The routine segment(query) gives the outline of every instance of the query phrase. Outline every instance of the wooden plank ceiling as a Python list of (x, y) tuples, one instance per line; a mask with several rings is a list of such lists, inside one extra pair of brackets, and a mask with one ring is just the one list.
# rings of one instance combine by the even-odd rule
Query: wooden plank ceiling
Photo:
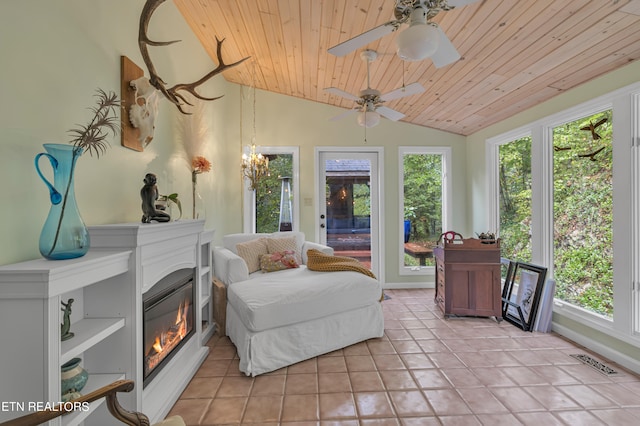
[[(385, 93), (413, 82), (420, 82), (427, 91), (384, 104), (407, 115), (402, 121), (463, 135), (469, 135), (579, 85), (640, 58), (640, 0), (480, 0), (475, 3), (439, 13), (434, 19), (442, 28), (462, 56), (461, 60), (437, 70), (429, 59), (418, 62), (403, 62), (395, 54), (395, 38), (407, 26), (366, 46), (378, 52), (378, 57), (371, 65), (371, 87)], [(332, 86), (356, 95), (366, 87), (366, 66), (358, 50), (340, 58), (327, 53), (328, 48), (393, 19), (395, 0), (173, 0), (211, 57), (216, 61), (216, 37), (224, 38), (223, 55), (227, 63), (251, 55), (251, 60), (222, 73), (227, 81), (348, 109), (355, 106), (355, 102), (325, 93), (323, 89)], [(343, 111), (336, 107), (336, 115)]]

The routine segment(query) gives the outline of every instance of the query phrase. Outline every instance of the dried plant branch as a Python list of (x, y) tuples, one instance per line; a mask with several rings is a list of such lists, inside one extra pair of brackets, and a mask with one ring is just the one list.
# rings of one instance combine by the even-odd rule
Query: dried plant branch
[[(70, 142), (74, 145), (72, 161), (74, 164), (84, 151), (88, 150), (91, 155), (95, 152), (97, 157), (102, 153), (104, 153), (109, 145), (106, 138), (110, 131), (115, 136), (120, 128), (120, 122), (117, 115), (117, 110), (120, 108), (121, 104), (114, 92), (107, 93), (98, 87), (96, 97), (98, 98), (97, 105), (90, 109), (95, 113), (89, 124), (69, 131), (74, 136)], [(72, 166), (65, 192), (62, 201), (61, 211), (53, 242), (48, 254), (48, 257), (55, 250), (59, 237), (64, 216), (72, 180), (74, 176), (74, 167)]]
[(106, 139), (110, 132), (115, 137), (120, 129), (120, 121), (117, 112), (120, 109), (121, 103), (114, 92), (107, 93), (101, 89), (97, 89), (96, 97), (98, 98), (97, 105), (91, 108), (94, 114), (92, 120), (86, 125), (69, 130), (73, 137), (70, 143), (82, 151), (87, 150), (93, 156), (94, 152), (99, 159), (100, 154), (104, 154), (109, 144)]

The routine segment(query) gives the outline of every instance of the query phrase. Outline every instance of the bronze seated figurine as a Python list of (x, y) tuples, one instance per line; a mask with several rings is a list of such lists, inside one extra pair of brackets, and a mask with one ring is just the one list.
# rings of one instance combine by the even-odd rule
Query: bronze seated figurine
[(140, 193), (142, 201), (142, 209), (143, 213), (142, 218), (142, 223), (150, 223), (151, 221), (164, 222), (169, 222), (171, 218), (169, 214), (161, 210), (156, 209), (155, 203), (158, 198), (157, 179), (156, 175), (152, 173), (146, 173), (144, 180), (145, 185), (141, 189)]

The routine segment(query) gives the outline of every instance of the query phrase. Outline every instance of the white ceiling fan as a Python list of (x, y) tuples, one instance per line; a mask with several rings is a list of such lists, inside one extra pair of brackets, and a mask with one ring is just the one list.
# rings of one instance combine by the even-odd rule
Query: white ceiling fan
[(409, 22), (409, 27), (398, 35), (397, 44), (397, 53), (400, 58), (406, 61), (420, 61), (430, 56), (436, 68), (445, 66), (460, 59), (460, 55), (442, 29), (434, 22), (429, 21), (441, 11), (445, 11), (473, 3), (479, 0), (395, 0), (396, 4), (394, 12), (395, 19), (365, 32), (357, 36), (328, 49), (329, 53), (338, 56), (343, 56), (376, 40), (399, 29), (401, 25)]
[(405, 114), (382, 105), (382, 103), (403, 97), (421, 93), (426, 89), (419, 83), (412, 83), (384, 94), (370, 87), (370, 81), (369, 66), (377, 57), (377, 53), (372, 50), (364, 50), (361, 54), (361, 58), (367, 62), (367, 88), (360, 91), (358, 96), (349, 93), (334, 87), (324, 88), (326, 92), (346, 98), (355, 101), (358, 106), (330, 119), (330, 121), (336, 121), (356, 112), (360, 112), (357, 119), (359, 125), (368, 128), (373, 127), (379, 123), (381, 115), (393, 121), (401, 120)]

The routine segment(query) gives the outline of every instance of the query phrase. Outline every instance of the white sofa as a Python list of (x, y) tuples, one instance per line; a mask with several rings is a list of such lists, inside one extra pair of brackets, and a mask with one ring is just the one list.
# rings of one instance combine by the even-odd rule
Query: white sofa
[[(272, 234), (231, 234), (223, 237), (223, 247), (214, 247), (214, 274), (227, 288), (226, 333), (235, 345), (240, 359), (240, 370), (247, 375), (254, 376), (281, 368), (370, 338), (381, 337), (385, 331), (381, 303), (382, 287), (379, 281), (356, 271), (319, 272), (307, 269), (307, 250), (313, 248), (330, 255), (334, 253), (332, 248), (307, 241), (302, 232), (280, 232)], [(260, 238), (273, 239), (283, 238), (294, 239), (301, 262), (298, 268), (269, 272), (258, 271), (250, 273), (247, 261), (238, 255), (238, 244), (246, 243)]]

